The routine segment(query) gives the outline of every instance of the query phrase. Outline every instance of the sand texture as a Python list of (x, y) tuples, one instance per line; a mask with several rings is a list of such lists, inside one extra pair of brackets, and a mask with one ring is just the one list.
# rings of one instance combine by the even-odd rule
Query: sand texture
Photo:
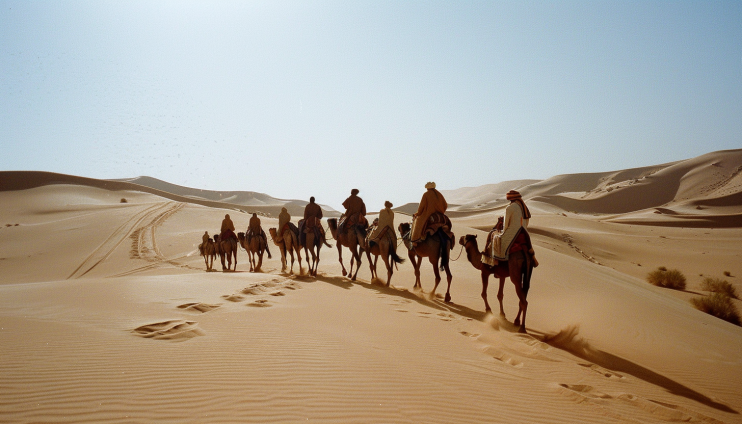
[[(544, 180), (523, 180), (447, 191), (455, 236), (476, 235), (480, 244), (505, 208), (504, 192), (518, 187), (532, 211), (531, 230), (539, 261), (528, 297), (527, 335), (512, 324), (519, 304), (510, 280), (504, 286), (505, 319), (484, 312), (481, 277), (457, 244), (451, 254), (451, 303), (444, 303), (445, 279), (433, 294), (433, 267), (424, 259), (421, 276), (423, 291), (414, 290), (415, 273), (408, 259), (394, 273), (390, 287), (372, 279), (365, 254), (356, 282), (342, 276), (335, 239), (322, 249), (318, 277), (282, 272), (279, 249), (271, 243), (272, 259), (263, 258), (262, 272), (250, 273), (246, 251), (239, 250), (237, 272), (222, 272), (218, 257), (209, 273), (197, 248), (204, 231), (215, 234), (225, 213), (230, 213), (239, 232), (246, 230), (251, 211), (261, 212), (263, 229), (276, 228), (279, 209), (289, 203), (296, 223), (302, 203), (250, 192), (204, 193), (149, 178), (109, 181), (39, 172), (0, 172), (0, 422), (258, 422), (401, 423), (742, 423), (742, 328), (694, 309), (689, 299), (707, 295), (700, 283), (707, 276), (725, 279), (742, 294), (742, 149), (712, 153), (682, 162), (612, 172), (563, 175)], [(689, 283), (684, 291), (655, 287), (645, 281), (647, 273), (661, 266), (682, 270)], [(488, 300), (496, 310), (498, 282), (490, 278)], [(409, 220), (410, 203), (397, 210), (395, 224)], [(346, 269), (351, 256), (346, 248), (343, 253)], [(407, 259), (406, 247), (398, 246), (398, 254)], [(386, 278), (386, 269), (379, 263), (379, 276)], [(302, 251), (302, 271), (306, 275), (307, 263)]]

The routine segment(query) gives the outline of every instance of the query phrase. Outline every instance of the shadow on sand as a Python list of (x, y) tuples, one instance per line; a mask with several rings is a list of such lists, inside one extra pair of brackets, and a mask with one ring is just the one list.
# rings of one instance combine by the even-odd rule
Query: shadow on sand
[(616, 372), (630, 375), (656, 386), (661, 387), (672, 394), (693, 400), (718, 410), (739, 415), (739, 412), (724, 404), (717, 402), (702, 394), (680, 383), (631, 361), (591, 347), (588, 342), (578, 336), (579, 332), (579, 326), (572, 326), (553, 335), (541, 335), (540, 340), (554, 347), (568, 352), (582, 359)]

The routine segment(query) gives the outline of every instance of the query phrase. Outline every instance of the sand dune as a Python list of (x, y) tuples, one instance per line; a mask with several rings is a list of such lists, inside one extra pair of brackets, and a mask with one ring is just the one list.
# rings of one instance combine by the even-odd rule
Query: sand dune
[[(172, 184), (149, 177), (141, 177), (129, 179), (109, 180), (101, 180), (55, 173), (35, 171), (0, 171), (0, 191), (24, 190), (48, 185), (61, 184), (70, 184), (94, 187), (112, 191), (131, 191), (149, 193), (175, 201), (191, 203), (217, 208), (249, 212), (258, 212), (264, 215), (273, 216), (278, 216), (282, 207), (286, 207), (292, 215), (300, 215), (308, 201), (277, 199), (261, 193), (249, 192), (218, 192), (205, 190), (193, 189)], [(338, 212), (329, 207), (321, 205), (327, 217), (340, 216)]]
[[(204, 231), (215, 233), (226, 209), (240, 231), (248, 226), (247, 204), (216, 202), (211, 192), (194, 201), (191, 190), (32, 172), (0, 172), (0, 422), (244, 422), (575, 423), (742, 423), (742, 328), (695, 310), (688, 300), (700, 295), (703, 276), (723, 277), (742, 292), (742, 222), (733, 218), (740, 213), (740, 151), (719, 152), (672, 164), (608, 173), (564, 175), (540, 182), (522, 181), (445, 192), (460, 205), (452, 212), (455, 235), (474, 234), (481, 240), (503, 210), (497, 199), (514, 184), (520, 184), (534, 215), (530, 226), (539, 259), (529, 295), (528, 334), (519, 334), (511, 322), (518, 308), (512, 283), (505, 281), (504, 305), (508, 320), (484, 314), (480, 276), (457, 246), (452, 253), (452, 303), (443, 303), (444, 282), (432, 296), (433, 268), (425, 261), (421, 273), (423, 292), (413, 290), (415, 276), (409, 261), (399, 266), (389, 288), (372, 281), (365, 256), (357, 282), (341, 276), (336, 248), (322, 248), (318, 278), (281, 273), (277, 248), (272, 245), (273, 259), (264, 258), (263, 273), (249, 273), (245, 251), (239, 250), (237, 273), (207, 272), (196, 248)], [(686, 292), (658, 288), (643, 281), (646, 273), (660, 266), (680, 269), (689, 278)], [(281, 201), (247, 192), (228, 195), (240, 202), (266, 202), (259, 210), (272, 214)], [(497, 282), (489, 283), (489, 302), (496, 308)], [(262, 217), (263, 229), (277, 226), (276, 218)], [(705, 219), (709, 224), (675, 225)], [(410, 218), (398, 213), (397, 224)], [(717, 225), (729, 216), (728, 226)]]

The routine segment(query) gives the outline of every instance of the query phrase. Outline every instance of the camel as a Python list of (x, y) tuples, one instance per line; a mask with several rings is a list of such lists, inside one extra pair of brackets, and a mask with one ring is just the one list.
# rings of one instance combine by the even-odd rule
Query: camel
[[(367, 221), (364, 226), (358, 225), (349, 226), (346, 232), (338, 235), (338, 222), (336, 218), (331, 218), (327, 220), (333, 238), (337, 241), (339, 260), (341, 264), (343, 276), (351, 276), (351, 280), (355, 281), (362, 262), (362, 255), (364, 251), (363, 244), (365, 239), (366, 231), (368, 227)], [(352, 253), (349, 272), (345, 269), (342, 258), (342, 246), (347, 247)], [(357, 262), (356, 273), (353, 273), (354, 262)]]
[(416, 281), (414, 288), (422, 290), (420, 278), (420, 267), (422, 263), (422, 258), (427, 256), (433, 267), (435, 278), (435, 285), (431, 293), (432, 298), (441, 280), (438, 263), (440, 258), (440, 270), (446, 270), (448, 287), (444, 300), (447, 303), (451, 301), (450, 290), (452, 275), (449, 266), (449, 246), (450, 240), (441, 227), (436, 233), (426, 236), (426, 239), (418, 243), (412, 250), (408, 240), (411, 236), (411, 223), (401, 223), (398, 227), (399, 232), (406, 241), (404, 243), (408, 250), (408, 255), (412, 263), (415, 270)]
[(289, 253), (291, 257), (291, 264), (290, 273), (293, 274), (294, 256), (294, 251), (298, 257), (299, 267), (299, 273), (302, 274), (302, 267), (301, 248), (299, 244), (299, 235), (298, 228), (293, 223), (289, 223), (288, 227), (284, 230), (281, 241), (277, 242), (278, 235), (276, 228), (269, 228), (269, 232), (272, 240), (276, 246), (278, 246), (281, 254), (282, 268), (282, 272), (286, 272), (287, 266), (287, 261), (286, 254)]
[[(215, 242), (216, 252), (220, 257), (223, 271), (236, 271), (237, 261), (237, 257), (238, 245), (237, 240), (232, 238), (225, 240), (220, 240), (218, 235), (214, 235)], [(232, 255), (234, 258), (234, 270), (231, 269)], [(225, 266), (225, 255), (227, 263)]]
[[(487, 299), (488, 276), (493, 275), (499, 279), (499, 290), (497, 296), (500, 306), (500, 315), (504, 320), (505, 316), (503, 305), (503, 289), (506, 276), (510, 278), (513, 283), (519, 300), (519, 311), (514, 321), (515, 325), (519, 326), (519, 333), (526, 333), (526, 315), (528, 303), (526, 299), (530, 284), (530, 278), (534, 265), (533, 261), (529, 255), (522, 251), (511, 254), (509, 261), (499, 261), (498, 266), (491, 266), (481, 262), (482, 254), (478, 247), (476, 235), (467, 235), (461, 237), (459, 241), (466, 251), (468, 260), (477, 269), (481, 271), (482, 287), (483, 287), (481, 295), (485, 303), (486, 310), (487, 314), (492, 312)], [(520, 255), (524, 258), (522, 267), (518, 270), (516, 262), (512, 260), (515, 255)], [(522, 324), (520, 320), (522, 313)]]
[[(248, 254), (250, 266), (250, 272), (261, 272), (264, 251), (268, 253), (268, 257), (270, 260), (271, 256), (270, 251), (267, 251), (267, 241), (262, 237), (258, 235), (254, 235), (248, 239), (243, 232), (238, 233), (238, 238), (242, 247)], [(255, 258), (257, 256), (257, 261)]]
[(216, 254), (216, 249), (215, 242), (210, 237), (207, 242), (199, 245), (199, 249), (200, 255), (204, 257), (207, 272), (212, 271), (213, 269), (213, 264)]
[[(372, 278), (378, 278), (377, 269), (377, 264), (379, 256), (381, 256), (387, 269), (387, 287), (390, 286), (390, 282), (392, 277), (394, 264), (400, 264), (404, 262), (404, 259), (400, 258), (396, 252), (396, 244), (392, 235), (393, 229), (388, 228), (385, 234), (379, 239), (378, 243), (374, 243), (372, 247), (366, 249), (367, 254), (371, 270)], [(371, 261), (371, 254), (375, 255), (375, 259)]]
[[(327, 243), (323, 234), (317, 227), (315, 230), (304, 234), (304, 238), (303, 245), (301, 245), (302, 241), (302, 237), (300, 237), (300, 247), (303, 247), (305, 251), (305, 255), (309, 266), (309, 275), (316, 277), (320, 258), (320, 251), (323, 244), (331, 248), (332, 246)], [(304, 220), (299, 220), (299, 228), (304, 228), (302, 224)], [(309, 257), (310, 253), (312, 257), (312, 262), (309, 261)]]

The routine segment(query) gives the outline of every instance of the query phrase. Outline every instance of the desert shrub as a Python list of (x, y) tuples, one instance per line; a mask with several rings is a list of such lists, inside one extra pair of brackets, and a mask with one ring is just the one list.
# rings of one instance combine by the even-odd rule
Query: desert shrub
[(738, 295), (735, 288), (728, 281), (717, 278), (706, 277), (702, 282), (701, 289), (712, 292), (724, 294), (732, 298), (739, 299)]
[(739, 313), (731, 298), (723, 293), (713, 293), (711, 296), (692, 298), (691, 303), (699, 310), (726, 321), (739, 326), (740, 324), (740, 318)]
[(732, 276), (731, 275), (730, 271), (724, 271), (724, 273), (723, 274), (728, 277)]
[(120, 203), (128, 203), (128, 202), (126, 198), (121, 198)]
[(684, 290), (686, 286), (686, 277), (679, 270), (675, 269), (668, 270), (661, 267), (656, 270), (651, 272), (647, 276), (647, 281), (651, 284), (661, 287), (669, 288), (679, 290)]

